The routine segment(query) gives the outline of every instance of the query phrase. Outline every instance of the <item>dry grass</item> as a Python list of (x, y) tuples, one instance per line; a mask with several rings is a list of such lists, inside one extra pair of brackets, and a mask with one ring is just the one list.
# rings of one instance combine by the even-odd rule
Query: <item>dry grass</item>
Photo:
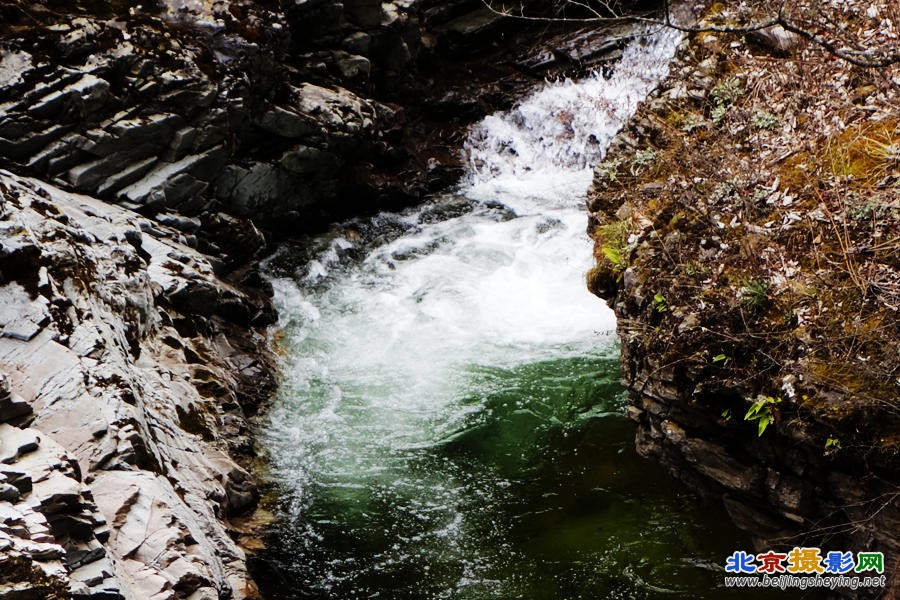
[(900, 176), (900, 123), (894, 118), (876, 122), (866, 121), (850, 127), (828, 139), (822, 158), (829, 171), (840, 177), (849, 177), (854, 185), (865, 187), (874, 186), (887, 178)]

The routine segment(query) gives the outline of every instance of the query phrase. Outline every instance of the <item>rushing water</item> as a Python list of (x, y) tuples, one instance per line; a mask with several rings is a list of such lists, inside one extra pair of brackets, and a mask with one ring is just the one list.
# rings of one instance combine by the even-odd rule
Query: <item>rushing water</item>
[(456, 190), (413, 210), (347, 223), (293, 251), (286, 250), (269, 262), (286, 339), (285, 384), (263, 432), (282, 500), (267, 589), (283, 598), (489, 599), (639, 598), (656, 596), (721, 597), (721, 561), (742, 542), (720, 514), (703, 507), (633, 451), (633, 426), (623, 417), (612, 311), (586, 291), (583, 277), (591, 259), (582, 202), (591, 177), (590, 165), (600, 159), (612, 136), (664, 73), (678, 39), (668, 32), (633, 42), (611, 76), (547, 85), (509, 113), (488, 117), (472, 130), (466, 150), (470, 175)]

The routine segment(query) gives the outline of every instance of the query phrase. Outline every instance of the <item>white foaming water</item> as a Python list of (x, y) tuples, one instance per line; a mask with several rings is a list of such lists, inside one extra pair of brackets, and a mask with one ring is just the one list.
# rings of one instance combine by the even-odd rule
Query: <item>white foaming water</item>
[[(612, 355), (614, 315), (585, 289), (584, 276), (592, 261), (583, 202), (591, 177), (591, 166), (602, 157), (609, 142), (649, 91), (665, 74), (679, 36), (672, 32), (662, 32), (631, 42), (611, 76), (548, 84), (510, 112), (487, 117), (472, 130), (465, 150), (470, 172), (458, 191), (400, 215), (380, 215), (368, 224), (347, 225), (323, 239), (324, 249), (292, 277), (275, 278), (276, 301), (283, 320), (288, 354), (282, 395), (271, 412), (266, 434), (275, 473), (297, 500), (296, 509), (309, 509), (305, 494), (314, 487), (332, 503), (356, 506), (365, 515), (373, 495), (388, 494), (396, 510), (407, 510), (411, 518), (427, 521), (440, 513), (429, 535), (442, 538), (443, 545), (461, 543), (467, 524), (455, 505), (463, 484), (441, 476), (410, 472), (406, 462), (414, 451), (439, 443), (485, 406), (472, 399), (485, 395), (472, 381), (471, 368), (481, 366), (505, 368), (568, 357)], [(389, 241), (366, 240), (390, 227), (398, 233)], [(303, 544), (316, 544), (316, 526), (311, 523)], [(414, 499), (414, 495), (433, 498), (433, 507)], [(396, 561), (399, 551), (376, 560)]]
[(591, 166), (604, 155), (611, 140), (633, 113), (637, 106), (668, 72), (668, 65), (680, 36), (677, 32), (664, 31), (634, 41), (627, 47), (612, 76), (607, 79), (599, 74), (583, 80), (550, 84), (531, 96), (510, 112), (488, 116), (472, 130), (467, 145), (469, 172), (467, 194), (476, 198), (502, 197), (517, 209), (540, 212), (548, 207), (577, 208), (592, 179)]

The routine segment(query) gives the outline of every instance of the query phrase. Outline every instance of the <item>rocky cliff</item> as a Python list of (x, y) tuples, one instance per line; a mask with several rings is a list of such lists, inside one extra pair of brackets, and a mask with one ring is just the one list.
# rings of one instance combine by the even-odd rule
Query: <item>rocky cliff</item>
[[(900, 383), (898, 234), (900, 227), (897, 91), (900, 80), (898, 65), (866, 69), (835, 58), (829, 51), (777, 27), (744, 35), (705, 31), (687, 37), (667, 82), (648, 99), (597, 169), (589, 203), (597, 266), (588, 274), (589, 287), (617, 311), (624, 379), (630, 391), (629, 416), (638, 423), (637, 449), (725, 506), (737, 524), (749, 532), (760, 548), (810, 544), (833, 550), (884, 551), (891, 589), (859, 592), (895, 598), (900, 592), (900, 448), (898, 444)], [(859, 44), (898, 39), (890, 5), (851, 3), (839, 17)], [(709, 10), (721, 22), (723, 4)]]
[(125, 209), (2, 171), (0, 175), (0, 227), (3, 231), (0, 327), (0, 480), (0, 597), (193, 598), (246, 597), (255, 595), (239, 543), (241, 532), (225, 522), (255, 506), (257, 494), (252, 477), (237, 462), (252, 453), (246, 418), (274, 387), (272, 357), (262, 328), (274, 318), (266, 299), (216, 278), (209, 260), (188, 246), (181, 231), (153, 223)]
[[(360, 204), (408, 191), (398, 182), (381, 185), (376, 172), (398, 161), (386, 142), (390, 129), (398, 128), (398, 109), (359, 96), (335, 81), (354, 81), (364, 88), (372, 69), (366, 57), (337, 49), (326, 56), (292, 58), (291, 22), (283, 13), (262, 3), (239, 3), (173, 3), (151, 10), (152, 3), (131, 8), (112, 3), (99, 3), (100, 8), (28, 6), (18, 3), (4, 7), (4, 48), (0, 82), (0, 154), (24, 172), (149, 215), (172, 210), (189, 217), (205, 215), (211, 209), (254, 218), (259, 225), (284, 230), (314, 226), (333, 215), (359, 209)], [(298, 8), (290, 13), (301, 23), (318, 23)], [(362, 53), (366, 48), (365, 33), (354, 38)], [(340, 71), (329, 79), (328, 68)]]

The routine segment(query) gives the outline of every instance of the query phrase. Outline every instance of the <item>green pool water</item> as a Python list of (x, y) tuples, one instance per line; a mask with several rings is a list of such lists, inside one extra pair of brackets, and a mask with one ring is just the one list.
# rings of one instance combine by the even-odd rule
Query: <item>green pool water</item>
[[(465, 368), (465, 394), (452, 403), (454, 418), (435, 413), (428, 424), (433, 443), (412, 445), (381, 439), (362, 440), (355, 449), (361, 456), (338, 453), (296, 472), (303, 480), (303, 494), (295, 495), (297, 481), (280, 481), (285, 496), (267, 560), (266, 590), (272, 598), (331, 598), (458, 599), (719, 598), (762, 597), (723, 588), (723, 561), (733, 550), (749, 546), (721, 509), (702, 503), (659, 468), (636, 455), (633, 447), (634, 427), (622, 413), (624, 396), (614, 358), (577, 357), (535, 362), (511, 368)], [(370, 425), (374, 417), (359, 398), (345, 397), (337, 410)], [(306, 396), (284, 399), (294, 416), (319, 409)]]

